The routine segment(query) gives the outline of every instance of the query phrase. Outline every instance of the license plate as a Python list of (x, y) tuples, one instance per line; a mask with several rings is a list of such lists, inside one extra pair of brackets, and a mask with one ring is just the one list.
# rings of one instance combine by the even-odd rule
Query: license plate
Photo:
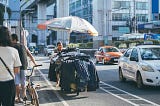
[(118, 59), (114, 59), (114, 61), (118, 61)]

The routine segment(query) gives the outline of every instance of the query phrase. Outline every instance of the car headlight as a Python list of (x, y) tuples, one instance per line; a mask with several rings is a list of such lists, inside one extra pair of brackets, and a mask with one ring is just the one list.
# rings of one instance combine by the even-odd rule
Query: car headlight
[(143, 71), (154, 72), (154, 70), (151, 66), (147, 65), (141, 65), (141, 67)]

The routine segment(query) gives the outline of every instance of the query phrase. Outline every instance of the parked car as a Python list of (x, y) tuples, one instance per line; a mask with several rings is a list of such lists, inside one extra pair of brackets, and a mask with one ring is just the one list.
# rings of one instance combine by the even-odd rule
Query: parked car
[(155, 86), (160, 86), (160, 46), (158, 45), (141, 45), (130, 48), (129, 48), (119, 60), (118, 64), (119, 68), (119, 77), (120, 81), (126, 81), (126, 79), (128, 79), (132, 80), (136, 82), (138, 88), (143, 88), (145, 84), (146, 85)]
[(119, 59), (121, 55), (122, 57), (122, 54), (119, 49), (113, 46), (103, 46), (99, 48), (98, 51), (96, 51), (94, 55), (96, 60), (96, 63), (102, 62), (102, 64), (111, 63), (118, 63), (118, 59)]
[(51, 55), (55, 48), (55, 46), (53, 45), (47, 45), (44, 49), (44, 55), (47, 56)]

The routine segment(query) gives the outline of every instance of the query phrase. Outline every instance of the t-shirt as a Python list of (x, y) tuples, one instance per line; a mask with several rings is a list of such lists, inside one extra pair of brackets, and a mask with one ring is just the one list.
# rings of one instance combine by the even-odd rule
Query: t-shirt
[[(14, 67), (18, 67), (22, 65), (21, 64), (18, 52), (15, 48), (7, 46), (8, 47), (4, 47), (0, 46), (0, 56), (3, 60), (10, 70), (13, 76), (14, 74)], [(7, 70), (3, 63), (0, 61), (0, 81), (8, 81), (13, 79), (12, 77)]]
[(23, 45), (19, 43), (14, 43), (13, 45), (14, 49), (15, 47), (18, 51), (21, 62), (22, 66), (21, 67), (22, 70), (26, 70), (28, 65), (27, 57), (27, 53), (24, 45)]

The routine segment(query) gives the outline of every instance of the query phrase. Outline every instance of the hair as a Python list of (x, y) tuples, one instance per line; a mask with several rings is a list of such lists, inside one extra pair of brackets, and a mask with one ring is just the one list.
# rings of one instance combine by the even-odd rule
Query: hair
[(11, 35), (12, 41), (14, 40), (18, 41), (18, 35), (17, 34), (13, 34)]
[(8, 28), (4, 26), (0, 26), (0, 46), (11, 46), (11, 39), (10, 32)]
[(59, 41), (58, 43), (57, 41), (57, 47), (60, 43), (61, 44), (63, 43)]

